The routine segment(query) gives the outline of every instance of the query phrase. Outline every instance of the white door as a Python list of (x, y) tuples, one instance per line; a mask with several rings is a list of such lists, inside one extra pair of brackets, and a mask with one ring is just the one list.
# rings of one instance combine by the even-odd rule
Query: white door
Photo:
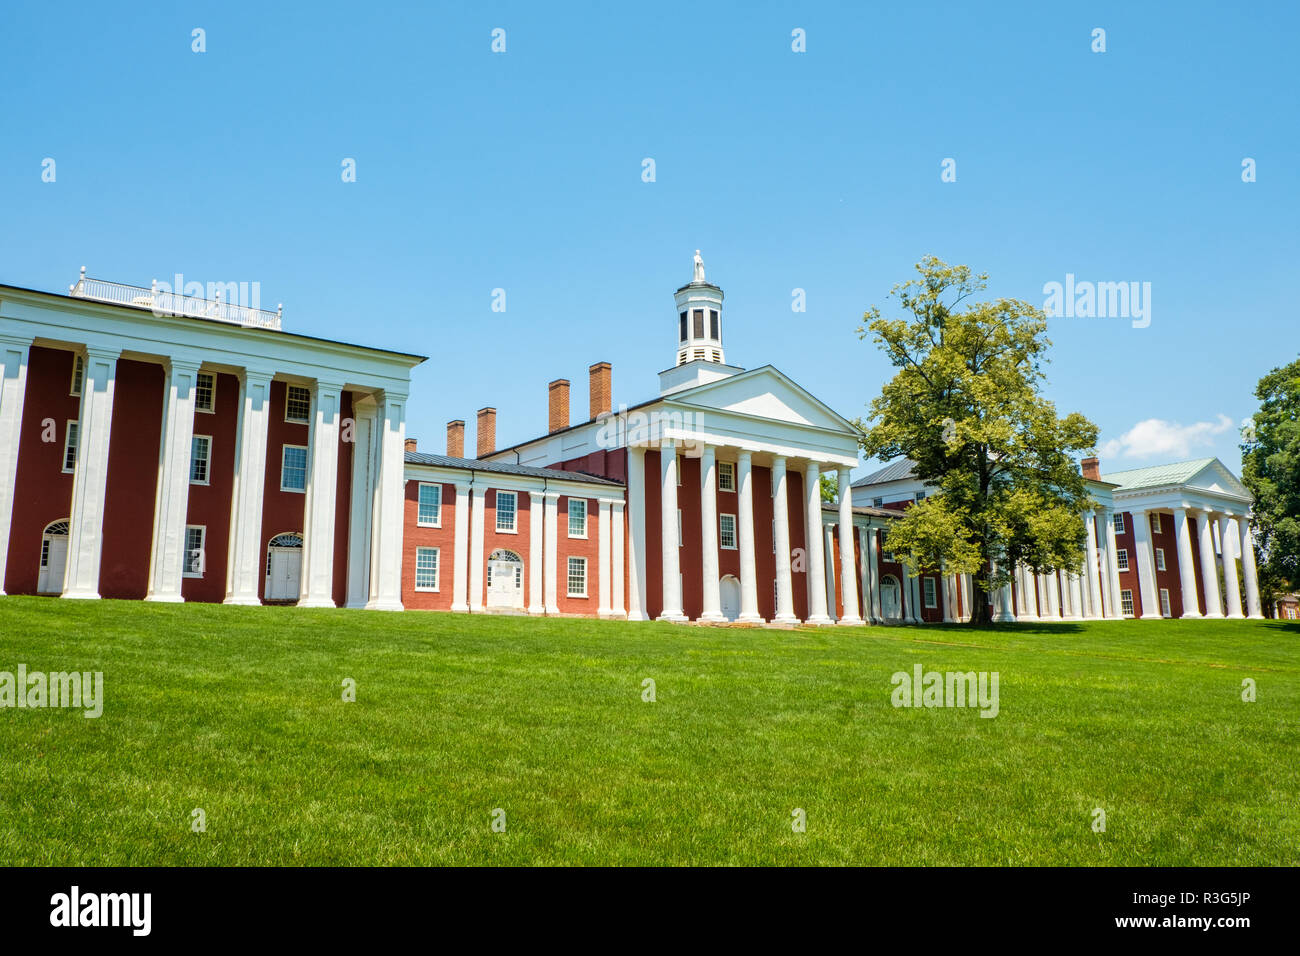
[(731, 575), (726, 575), (720, 579), (720, 591), (721, 613), (726, 620), (733, 621), (738, 618), (740, 606), (740, 585), (738, 579)]
[(523, 601), (522, 575), (523, 565), (519, 559), (498, 558), (494, 556), (488, 562), (487, 606), (494, 608), (523, 608)]
[(266, 589), (266, 601), (281, 601), (298, 600), (300, 596), (300, 580), (302, 548), (270, 548), (269, 572)]
[(61, 593), (65, 583), (68, 542), (68, 535), (52, 535), (48, 534), (43, 537), (42, 554), (42, 562), (39, 573), (37, 592), (42, 593)]
[(901, 619), (902, 615), (900, 588), (899, 582), (893, 576), (886, 576), (881, 583), (881, 593), (882, 615), (886, 620), (896, 620)]

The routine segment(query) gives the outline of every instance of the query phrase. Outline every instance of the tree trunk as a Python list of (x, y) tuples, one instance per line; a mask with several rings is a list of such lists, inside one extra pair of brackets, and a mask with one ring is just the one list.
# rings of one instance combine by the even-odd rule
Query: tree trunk
[(987, 591), (988, 573), (986, 568), (982, 567), (972, 575), (972, 599), (974, 606), (969, 622), (972, 625), (988, 625), (992, 623), (990, 602)]

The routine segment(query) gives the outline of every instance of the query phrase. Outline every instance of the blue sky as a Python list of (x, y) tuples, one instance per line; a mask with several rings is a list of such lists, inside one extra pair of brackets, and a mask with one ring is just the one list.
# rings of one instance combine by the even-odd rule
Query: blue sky
[[(1047, 281), (1151, 282), (1150, 326), (1135, 329), (1127, 318), (1054, 319), (1049, 391), (1062, 410), (1081, 410), (1101, 426), (1105, 471), (1214, 453), (1238, 468), (1236, 424), (1251, 413), (1258, 376), (1297, 355), (1295, 299), (1300, 151), (1293, 43), (1300, 20), (1295, 4), (888, 4), (416, 5), (317, 4), (310, 14), (259, 3), (130, 5), (7, 2), (0, 18), (0, 282), (63, 291), (84, 264), (91, 275), (147, 286), (151, 278), (260, 282), (264, 308), (284, 302), (286, 329), (433, 355), (415, 374), (407, 433), (441, 451), (445, 422), (495, 404), (501, 446), (544, 431), (548, 380), (573, 380), (575, 413), (585, 412), (587, 365), (612, 361), (616, 403), (650, 398), (675, 353), (674, 288), (688, 280), (695, 248), (727, 295), (724, 335), (729, 362), (750, 368), (771, 362), (849, 418), (862, 413), (890, 372), (874, 347), (854, 334), (862, 314), (929, 253), (991, 273), (989, 293), (1042, 302)], [(356, 159), (357, 182), (341, 182), (342, 159)], [(791, 312), (792, 289), (806, 289), (807, 312)], [(491, 52), (491, 30), (506, 30), (506, 53)], [(940, 182), (943, 159), (955, 159), (957, 182)], [(207, 52), (191, 52), (193, 28), (205, 29)], [(1242, 183), (1243, 158), (1256, 160), (1257, 182)], [(793, 29), (806, 30), (806, 53), (791, 52)], [(1106, 53), (1091, 52), (1095, 27), (1106, 29)], [(56, 182), (41, 182), (44, 158), (56, 159)], [(493, 289), (506, 289), (506, 312), (491, 311)], [(655, 159), (656, 182), (641, 181), (645, 157)]]

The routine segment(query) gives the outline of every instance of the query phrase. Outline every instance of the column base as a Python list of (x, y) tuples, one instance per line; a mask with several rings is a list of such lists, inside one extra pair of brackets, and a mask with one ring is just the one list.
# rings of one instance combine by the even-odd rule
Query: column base
[[(535, 616), (540, 616), (544, 614), (544, 608), (541, 606), (531, 606), (527, 608), (527, 614)], [(468, 605), (455, 606), (454, 604), (451, 610), (455, 611), (468, 612)]]
[(763, 624), (767, 622), (760, 616), (756, 614), (741, 614), (736, 619), (735, 623), (746, 624)]
[(375, 600), (369, 602), (364, 606), (366, 610), (395, 611), (403, 611), (404, 607), (400, 601), (384, 600)]
[[(1262, 613), (1257, 614), (1253, 613), (1246, 616), (1248, 620), (1262, 620), (1266, 619)], [(4, 592), (0, 592), (0, 596), (2, 596)]]
[(96, 591), (68, 591), (61, 594), (61, 599), (78, 600), (100, 600), (102, 596)]
[(720, 612), (703, 612), (697, 620), (700, 623), (725, 623), (726, 619)]
[(632, 621), (646, 621), (650, 620), (649, 616), (643, 611), (637, 611), (635, 612), (630, 612), (627, 616), (627, 620)]
[(1233, 620), (1246, 620), (1245, 615), (1240, 613), (1231, 613), (1226, 616), (1226, 619)]
[[(236, 606), (261, 606), (262, 602), (257, 596), (238, 595), (234, 596), (228, 596), (221, 602), (225, 605)], [(356, 607), (361, 607), (365, 605), (352, 605)]]
[(1190, 612), (1185, 612), (1182, 614), (1180, 619), (1188, 619), (1193, 620), (1203, 618), (1199, 611), (1192, 611)]
[(299, 601), (296, 607), (305, 608), (336, 608), (335, 602), (329, 598), (306, 598)]
[(1021, 614), (1016, 620), (1026, 623), (1036, 623), (1041, 619), (1036, 615)]
[(812, 626), (829, 626), (835, 624), (828, 615), (813, 615), (808, 618), (805, 623)]
[(1163, 615), (1159, 613), (1148, 613), (1150, 612), (1141, 614), (1139, 619), (1146, 620), (1163, 620)]
[(608, 620), (613, 620), (626, 619), (626, 615), (622, 612), (609, 609), (607, 610), (599, 610), (597, 615), (599, 619)]
[(1219, 612), (1208, 612), (1203, 615), (1203, 619), (1212, 620), (1220, 620), (1225, 616)]
[(665, 611), (655, 620), (674, 623), (684, 623), (688, 622), (688, 618), (680, 611)]
[(156, 603), (184, 603), (184, 599), (180, 594), (175, 595), (149, 594), (144, 599), (145, 602)]
[(366, 602), (362, 601), (357, 602), (349, 602), (344, 605), (345, 609), (361, 610), (366, 608)]
[(797, 625), (801, 622), (795, 615), (791, 614), (784, 615), (778, 614), (772, 619), (771, 623), (775, 625), (783, 625), (790, 626)]
[(861, 618), (855, 617), (843, 618), (834, 623), (838, 625), (849, 626), (862, 626), (866, 623)]

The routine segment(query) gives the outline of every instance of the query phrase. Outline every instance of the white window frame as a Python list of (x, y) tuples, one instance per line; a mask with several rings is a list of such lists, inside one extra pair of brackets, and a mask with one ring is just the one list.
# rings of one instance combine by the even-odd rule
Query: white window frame
[[(206, 486), (211, 484), (212, 462), (212, 435), (193, 434), (192, 439), (192, 447), (190, 463), (190, 484)], [(198, 459), (194, 453), (196, 446), (201, 442), (205, 443), (204, 468), (204, 478), (200, 480), (194, 477), (194, 471), (195, 463)]]
[[(494, 509), (496, 515), (495, 522), (495, 530), (500, 533), (518, 534), (518, 492), (496, 489)], [(501, 503), (504, 497), (508, 497), (512, 500), (511, 519), (509, 526), (502, 526), (502, 514)]]
[[(440, 548), (420, 546), (415, 548), (414, 579), (414, 590), (418, 592), (426, 592), (435, 593), (440, 591), (440, 572), (441, 568), (440, 553)], [(421, 555), (433, 554), (433, 586), (419, 584), (421, 571), (428, 571), (428, 568), (421, 568), (420, 563)]]
[[(588, 512), (587, 499), (575, 496), (570, 496), (567, 501), (566, 511), (567, 515), (567, 537), (571, 538), (582, 539), (588, 538)], [(581, 528), (580, 533), (574, 533), (574, 527), (575, 515), (574, 511), (575, 505), (581, 505)]]
[(1162, 533), (1161, 513), (1152, 513), (1151, 518), (1151, 528), (1152, 532), (1157, 534)]
[[(284, 419), (285, 423), (302, 424), (309, 424), (311, 419), (311, 389), (307, 386), (300, 385), (289, 382), (286, 386), (285, 396)], [(307, 407), (306, 416), (301, 419), (290, 417), (289, 411), (293, 389), (299, 389), (307, 393)]]
[[(217, 392), (217, 373), (200, 371), (196, 373), (195, 384), (195, 411), (208, 414), (215, 414), (215, 407)], [(211, 384), (209, 392), (209, 406), (205, 408), (199, 402), (199, 380), (205, 377), (211, 379)]]
[(1116, 553), (1116, 561), (1117, 569), (1122, 572), (1126, 572), (1130, 570), (1129, 550), (1125, 548), (1117, 548)]
[[(417, 508), (417, 526), (437, 528), (441, 526), (442, 484), (438, 482), (418, 482), (416, 502)], [(438, 498), (434, 506), (434, 519), (426, 520), (423, 516), (423, 505), (422, 494), (425, 488), (435, 489)]]
[[(737, 515), (728, 513), (723, 513), (719, 515), (719, 545), (722, 550), (738, 550), (738, 536)], [(726, 536), (727, 532), (726, 525), (727, 519), (730, 519), (730, 529), (731, 545), (726, 544)]]
[[(77, 463), (79, 438), (79, 420), (66, 420), (65, 425), (65, 440), (63, 449), (62, 468), (62, 474), (73, 474)], [(71, 451), (71, 465), (69, 465), (69, 455)]]
[(1121, 589), (1120, 594), (1121, 613), (1125, 617), (1135, 617), (1135, 606), (1133, 597), (1133, 593), (1131, 589)]
[(1123, 512), (1116, 512), (1113, 516), (1113, 526), (1116, 534), (1121, 534), (1125, 533), (1126, 529), (1125, 521)]
[[(183, 578), (203, 579), (206, 568), (206, 525), (186, 525), (182, 559), (182, 574)], [(192, 531), (199, 531), (199, 570), (190, 570), (190, 556), (192, 549), (190, 545), (190, 535)]]
[(1163, 548), (1155, 548), (1155, 560), (1156, 570), (1162, 572), (1167, 570), (1166, 563), (1165, 552)]
[(84, 384), (85, 361), (83, 356), (79, 353), (74, 353), (74, 359), (71, 378), (69, 395), (78, 397), (82, 395)]
[(1159, 588), (1159, 598), (1161, 609), (1162, 617), (1168, 618), (1172, 618), (1172, 612), (1170, 598), (1170, 592), (1168, 588)]
[[(566, 565), (566, 588), (567, 596), (571, 598), (584, 598), (588, 597), (587, 561), (585, 557), (569, 556)], [(581, 567), (582, 583), (582, 589), (579, 593), (573, 589), (573, 574), (576, 562)]]
[(936, 582), (933, 578), (927, 577), (922, 577), (922, 586), (924, 607), (928, 609), (935, 609), (938, 607)]
[(883, 497), (874, 497), (873, 500), (872, 507), (877, 508), (883, 508), (884, 502)]
[(735, 466), (733, 462), (717, 462), (717, 490), (721, 492), (734, 492), (736, 489), (735, 474)]
[[(310, 459), (307, 446), (285, 443), (282, 447), (280, 484), (280, 492), (305, 494), (310, 468)], [(285, 465), (287, 453), (291, 449), (301, 450), (304, 455), (303, 488), (286, 487), (285, 482), (285, 476), (286, 470)]]

